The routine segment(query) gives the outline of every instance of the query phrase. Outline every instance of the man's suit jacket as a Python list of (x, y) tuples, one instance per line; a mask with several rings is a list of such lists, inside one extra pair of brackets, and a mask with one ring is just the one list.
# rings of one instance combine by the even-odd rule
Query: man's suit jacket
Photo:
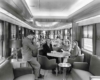
[(49, 47), (46, 42), (43, 46), (43, 55), (46, 56), (47, 56), (47, 53), (51, 53), (49, 52), (53, 51), (52, 45), (51, 43)]
[(33, 58), (33, 54), (37, 54), (38, 52), (38, 48), (35, 43), (34, 45), (31, 40), (26, 37), (26, 39), (25, 37), (22, 41), (23, 48), (22, 46), (22, 56), (23, 60), (28, 61), (32, 58)]

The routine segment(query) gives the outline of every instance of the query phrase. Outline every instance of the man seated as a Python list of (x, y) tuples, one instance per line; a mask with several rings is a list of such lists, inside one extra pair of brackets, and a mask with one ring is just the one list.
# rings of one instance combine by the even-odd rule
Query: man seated
[(49, 52), (53, 51), (52, 44), (51, 45), (51, 41), (48, 37), (48, 39), (46, 39), (46, 43), (44, 44), (43, 45), (43, 56), (47, 56), (49, 58), (47, 55), (47, 53), (51, 53)]
[[(52, 44), (51, 43), (51, 39), (49, 38), (45, 40), (47, 41), (46, 42), (43, 46), (43, 56), (45, 56), (49, 59), (56, 59), (56, 62), (58, 62), (58, 58), (49, 56), (48, 57), (47, 53), (51, 53), (52, 50), (53, 52)], [(54, 72), (56, 71), (52, 70), (53, 73), (56, 73)]]

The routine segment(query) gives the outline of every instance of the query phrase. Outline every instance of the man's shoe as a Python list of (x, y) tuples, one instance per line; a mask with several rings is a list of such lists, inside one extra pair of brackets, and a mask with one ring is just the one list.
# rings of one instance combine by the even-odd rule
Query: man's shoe
[(45, 78), (43, 77), (45, 76), (40, 74), (38, 78)]

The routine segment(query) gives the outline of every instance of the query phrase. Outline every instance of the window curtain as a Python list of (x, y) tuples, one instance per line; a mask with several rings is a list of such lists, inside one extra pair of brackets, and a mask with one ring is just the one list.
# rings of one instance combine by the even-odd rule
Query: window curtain
[(93, 42), (92, 40), (93, 46), (93, 54), (96, 55), (96, 24), (94, 24), (93, 27), (93, 35), (92, 33), (93, 37)]
[(0, 21), (0, 60), (3, 56), (3, 21)]

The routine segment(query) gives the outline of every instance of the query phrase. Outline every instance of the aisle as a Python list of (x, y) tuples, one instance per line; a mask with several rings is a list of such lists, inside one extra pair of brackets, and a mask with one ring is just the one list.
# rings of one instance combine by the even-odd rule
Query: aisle
[[(56, 77), (56, 74), (52, 74), (51, 70), (47, 71), (46, 70), (46, 74), (44, 78), (42, 79), (38, 79), (41, 80), (63, 80), (63, 75), (62, 74), (58, 74)], [(69, 74), (67, 75), (66, 76), (66, 80), (72, 80), (71, 75)], [(41, 74), (44, 74), (44, 70), (41, 70)]]

